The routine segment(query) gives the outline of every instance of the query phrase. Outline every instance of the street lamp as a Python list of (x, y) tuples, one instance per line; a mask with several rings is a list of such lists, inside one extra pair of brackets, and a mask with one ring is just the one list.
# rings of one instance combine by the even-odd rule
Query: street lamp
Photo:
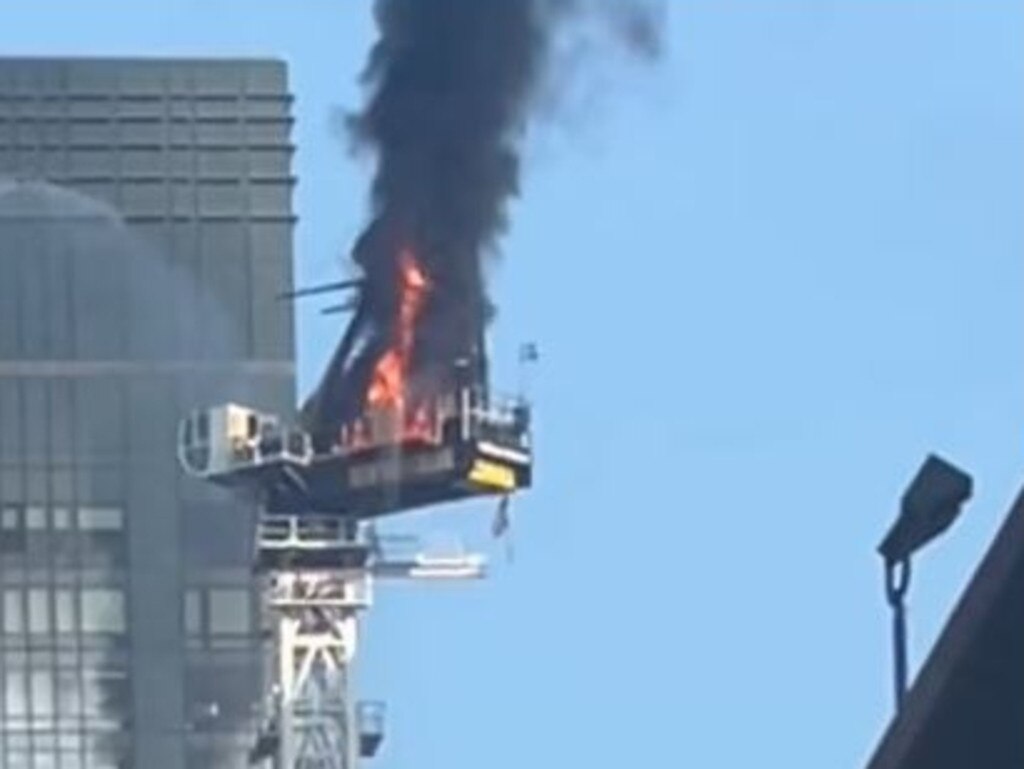
[(902, 709), (907, 687), (907, 645), (905, 599), (911, 576), (911, 556), (949, 528), (959, 515), (963, 505), (972, 495), (972, 479), (970, 475), (935, 455), (930, 455), (921, 467), (902, 496), (899, 516), (878, 547), (878, 551), (884, 558), (886, 598), (893, 611), (893, 630), (896, 706), (898, 711)]

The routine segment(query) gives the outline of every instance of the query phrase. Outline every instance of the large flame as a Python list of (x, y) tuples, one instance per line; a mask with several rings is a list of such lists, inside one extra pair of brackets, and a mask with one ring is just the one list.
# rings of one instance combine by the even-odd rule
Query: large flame
[(415, 327), (429, 287), (429, 283), (412, 250), (406, 247), (399, 255), (399, 307), (394, 339), (391, 345), (380, 358), (374, 370), (366, 398), (367, 406), (371, 408), (392, 409), (402, 418), (406, 410), (407, 400), (408, 375), (415, 339)]

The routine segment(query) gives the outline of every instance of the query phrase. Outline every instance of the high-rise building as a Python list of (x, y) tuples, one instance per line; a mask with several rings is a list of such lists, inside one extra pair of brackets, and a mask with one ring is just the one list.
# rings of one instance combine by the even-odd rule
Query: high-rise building
[(291, 105), (283, 62), (268, 60), (0, 59), (0, 767), (7, 769), (75, 769), (106, 767), (170, 769), (244, 766), (261, 694), (260, 620), (250, 565), (253, 509), (181, 476), (175, 457), (176, 424), (191, 407), (233, 399), (281, 414), (295, 409), (291, 308), (274, 298), (292, 282)]

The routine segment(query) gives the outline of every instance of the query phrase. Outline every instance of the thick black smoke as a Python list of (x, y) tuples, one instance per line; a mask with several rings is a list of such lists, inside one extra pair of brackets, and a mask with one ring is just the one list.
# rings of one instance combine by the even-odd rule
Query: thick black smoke
[[(551, 73), (547, 70), (557, 33), (569, 19), (580, 18), (597, 3), (583, 0), (378, 0), (375, 7), (379, 34), (363, 76), (370, 97), (362, 110), (350, 120), (355, 141), (375, 154), (377, 166), (371, 197), (371, 220), (351, 254), (365, 279), (351, 322), (319, 388), (303, 409), (309, 427), (332, 432), (361, 409), (369, 376), (382, 351), (391, 343), (397, 314), (399, 254), (404, 247), (413, 249), (432, 286), (417, 329), (411, 386), (416, 393), (447, 386), (456, 360), (467, 359), (479, 382), (487, 381), (483, 334), (490, 311), (484, 283), (484, 259), (507, 226), (507, 203), (519, 193), (520, 148), (537, 89)], [(607, 0), (604, 17), (621, 33), (620, 39), (645, 54), (657, 51), (659, 31), (640, 6), (627, 0)]]

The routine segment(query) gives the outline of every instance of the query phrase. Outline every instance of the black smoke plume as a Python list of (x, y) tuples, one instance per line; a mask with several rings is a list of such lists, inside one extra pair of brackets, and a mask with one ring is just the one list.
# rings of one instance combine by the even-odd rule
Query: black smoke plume
[(476, 382), (486, 383), (484, 332), (491, 310), (484, 284), (485, 258), (507, 226), (507, 203), (519, 193), (520, 148), (538, 87), (554, 74), (548, 68), (556, 35), (569, 20), (603, 6), (602, 17), (621, 33), (618, 38), (645, 55), (658, 49), (658, 28), (640, 4), (626, 0), (609, 0), (605, 3), (582, 0), (378, 0), (375, 6), (379, 37), (370, 54), (363, 78), (369, 101), (349, 122), (356, 144), (373, 152), (378, 163), (371, 193), (371, 220), (353, 248), (352, 258), (364, 277), (350, 323), (320, 385), (303, 408), (304, 419), (311, 431), (330, 434), (361, 411), (373, 368), (394, 337), (399, 295), (399, 253), (411, 248), (431, 286), (417, 328), (409, 386), (413, 398), (450, 386), (456, 360), (466, 361)]

